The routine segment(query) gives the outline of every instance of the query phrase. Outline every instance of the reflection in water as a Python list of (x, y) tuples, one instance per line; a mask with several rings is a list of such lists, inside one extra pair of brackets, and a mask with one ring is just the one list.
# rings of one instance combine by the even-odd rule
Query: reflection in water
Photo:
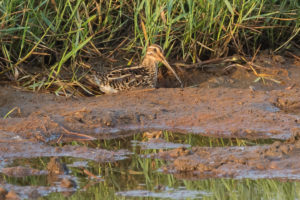
[[(69, 177), (77, 182), (77, 186), (75, 194), (69, 191), (59, 190), (59, 179), (63, 179), (65, 175), (60, 175), (53, 183), (47, 175), (39, 176), (29, 176), (21, 178), (9, 177), (3, 174), (1, 176), (1, 182), (13, 185), (23, 186), (23, 193), (26, 190), (24, 186), (48, 187), (52, 194), (45, 193), (41, 199), (146, 199), (242, 199), (300, 199), (300, 184), (296, 181), (288, 181), (264, 179), (253, 180), (249, 179), (233, 180), (235, 179), (219, 179), (185, 180), (176, 178), (171, 174), (165, 174), (161, 172), (167, 161), (150, 158), (140, 155), (146, 155), (160, 151), (161, 149), (151, 148), (151, 145), (144, 145), (148, 141), (141, 135), (135, 135), (126, 138), (122, 138), (115, 140), (107, 140), (90, 142), (82, 144), (76, 143), (76, 145), (85, 145), (96, 148), (105, 148), (113, 150), (117, 150), (123, 148), (131, 150), (133, 153), (129, 159), (118, 161), (111, 163), (99, 163), (85, 159), (76, 159), (68, 157), (59, 158), (61, 162), (66, 164), (70, 172)], [(272, 141), (253, 141), (233, 139), (220, 139), (191, 135), (185, 135), (168, 133), (164, 132), (159, 141), (165, 144), (164, 149), (178, 146), (174, 143), (191, 145), (192, 146), (221, 146), (244, 145), (253, 145), (259, 142), (269, 143)], [(29, 166), (33, 168), (42, 170), (46, 168), (50, 158), (36, 158), (34, 159), (18, 159), (8, 165), (11, 166)]]

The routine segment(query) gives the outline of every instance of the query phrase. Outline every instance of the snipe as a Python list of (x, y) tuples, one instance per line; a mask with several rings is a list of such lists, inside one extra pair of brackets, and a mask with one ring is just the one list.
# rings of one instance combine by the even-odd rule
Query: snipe
[(166, 60), (163, 54), (162, 48), (158, 45), (154, 44), (147, 48), (146, 54), (141, 64), (137, 66), (129, 67), (124, 67), (116, 68), (106, 73), (101, 75), (95, 74), (88, 78), (90, 82), (96, 83), (100, 90), (104, 93), (116, 93), (123, 90), (129, 90), (135, 88), (141, 87), (145, 88), (150, 87), (157, 88), (157, 83), (158, 63), (160, 62), (164, 64), (174, 75), (181, 85), (182, 88), (183, 86), (182, 82), (176, 73)]

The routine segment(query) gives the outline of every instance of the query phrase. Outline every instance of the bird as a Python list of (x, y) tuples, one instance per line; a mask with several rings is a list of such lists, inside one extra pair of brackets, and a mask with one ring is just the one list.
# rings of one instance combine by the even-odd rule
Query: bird
[(181, 80), (174, 70), (169, 64), (163, 54), (163, 50), (160, 46), (156, 44), (152, 44), (147, 48), (146, 53), (140, 65), (134, 66), (118, 67), (101, 74), (94, 73), (93, 75), (87, 77), (90, 82), (95, 83), (99, 87), (100, 91), (107, 94), (116, 93), (126, 90), (130, 90), (136, 88), (157, 88), (158, 65), (160, 62), (166, 66), (174, 75), (179, 82), (182, 88), (183, 84)]

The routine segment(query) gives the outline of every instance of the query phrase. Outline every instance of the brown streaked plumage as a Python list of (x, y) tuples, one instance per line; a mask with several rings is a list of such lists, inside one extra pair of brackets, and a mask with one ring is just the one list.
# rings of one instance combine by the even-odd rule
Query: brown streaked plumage
[(97, 85), (103, 93), (117, 93), (118, 91), (127, 90), (139, 87), (157, 87), (157, 81), (158, 63), (160, 62), (164, 64), (174, 75), (181, 85), (182, 88), (183, 86), (182, 82), (176, 73), (166, 60), (163, 54), (162, 48), (158, 45), (154, 44), (147, 48), (146, 54), (141, 64), (137, 66), (116, 68), (104, 74), (98, 75), (92, 75), (92, 81), (90, 76), (89, 81), (97, 84)]

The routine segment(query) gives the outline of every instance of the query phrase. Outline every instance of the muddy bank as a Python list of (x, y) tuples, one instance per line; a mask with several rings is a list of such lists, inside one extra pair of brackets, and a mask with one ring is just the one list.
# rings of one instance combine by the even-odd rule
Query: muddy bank
[(7, 105), (2, 101), (2, 115), (9, 109), (18, 107), (19, 112), (15, 111), (9, 118), (0, 120), (1, 131), (17, 133), (20, 137), (29, 138), (45, 141), (58, 139), (63, 132), (67, 138), (72, 133), (83, 133), (99, 138), (113, 137), (117, 133), (125, 131), (166, 130), (188, 133), (197, 133), (209, 136), (224, 137), (265, 138), (275, 138), (286, 139), (290, 137), (294, 130), (300, 126), (300, 106), (299, 102), (300, 96), (299, 88), (265, 91), (253, 91), (249, 89), (217, 88), (212, 89), (208, 88), (160, 89), (124, 92), (116, 95), (106, 95), (90, 98), (65, 99), (48, 95), (52, 101), (43, 101), (45, 95), (40, 95), (42, 100), (33, 93), (16, 91), (3, 86), (0, 90), (11, 91), (11, 99), (6, 99)]
[(98, 149), (90, 148), (82, 146), (77, 146), (65, 145), (61, 147), (55, 146), (46, 145), (42, 143), (36, 141), (32, 141), (27, 139), (23, 139), (19, 136), (11, 132), (7, 133), (0, 131), (0, 156), (2, 161), (9, 159), (23, 158), (46, 157), (51, 157), (56, 156), (63, 157), (68, 156), (76, 158), (80, 158), (92, 160), (98, 162), (113, 162), (117, 160), (121, 160), (127, 158), (126, 156), (132, 154), (126, 150), (110, 151), (102, 149)]
[[(4, 86), (0, 87), (0, 130), (7, 132), (12, 132), (23, 138), (46, 142), (61, 140), (83, 139), (80, 134), (85, 134), (98, 138), (111, 138), (149, 130), (166, 130), (185, 133), (193, 133), (217, 137), (252, 138), (269, 138), (288, 139), (300, 125), (300, 64), (296, 57), (284, 57), (266, 54), (262, 52), (255, 58), (255, 65), (257, 69), (257, 76), (248, 65), (234, 67), (230, 66), (210, 65), (203, 68), (183, 69), (177, 69), (185, 85), (184, 89), (174, 88), (146, 89), (124, 92), (113, 95), (104, 95), (89, 98), (73, 96), (69, 98), (56, 96), (52, 94), (31, 93)], [(176, 86), (177, 80), (171, 75), (164, 73), (162, 68), (159, 75), (159, 87)]]

